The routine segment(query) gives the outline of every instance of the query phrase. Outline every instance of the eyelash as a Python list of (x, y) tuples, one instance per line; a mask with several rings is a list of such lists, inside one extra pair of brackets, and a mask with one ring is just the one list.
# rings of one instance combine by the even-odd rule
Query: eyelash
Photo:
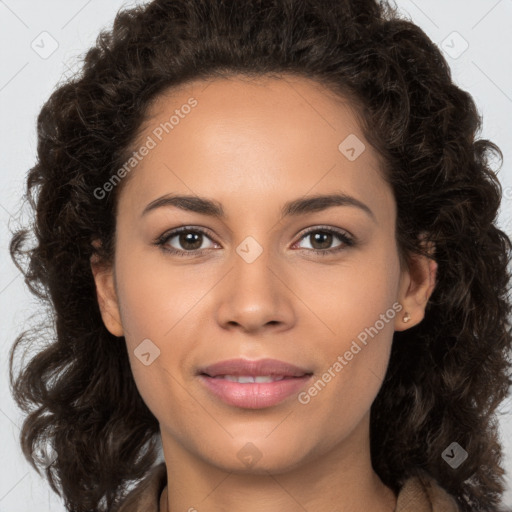
[[(156, 239), (153, 244), (161, 248), (162, 251), (178, 256), (186, 257), (202, 255), (203, 251), (207, 251), (208, 249), (186, 251), (167, 247), (169, 240), (182, 233), (199, 233), (211, 239), (207, 232), (203, 229), (184, 226), (163, 234)], [(335, 235), (343, 244), (339, 246), (331, 249), (322, 250), (316, 249), (303, 249), (321, 256), (328, 256), (340, 252), (348, 247), (352, 247), (356, 245), (354, 238), (341, 231), (327, 227), (316, 227), (304, 233), (300, 238), (299, 241), (314, 233), (329, 233)]]

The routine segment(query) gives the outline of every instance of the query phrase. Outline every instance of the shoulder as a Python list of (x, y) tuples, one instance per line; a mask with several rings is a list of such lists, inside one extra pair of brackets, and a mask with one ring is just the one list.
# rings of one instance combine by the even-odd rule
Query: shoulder
[(408, 512), (413, 510), (416, 512), (459, 512), (460, 509), (454, 497), (439, 485), (435, 479), (425, 472), (422, 472), (417, 475), (409, 477), (404, 483), (399, 492), (395, 512)]
[(148, 474), (124, 499), (119, 508), (116, 509), (117, 512), (159, 512), (159, 504), (160, 496), (167, 483), (167, 477), (166, 464), (163, 462), (152, 468)]

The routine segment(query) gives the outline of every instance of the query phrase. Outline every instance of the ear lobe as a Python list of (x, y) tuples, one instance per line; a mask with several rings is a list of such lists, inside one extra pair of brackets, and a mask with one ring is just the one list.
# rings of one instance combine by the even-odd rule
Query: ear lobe
[[(418, 324), (423, 320), (428, 301), (434, 290), (436, 282), (438, 265), (436, 261), (424, 255), (412, 254), (409, 259), (409, 268), (404, 271), (401, 278), (399, 297), (399, 301), (403, 307), (400, 315), (395, 318), (395, 331), (402, 331)], [(429, 249), (429, 254), (434, 254), (432, 245)]]
[(121, 320), (117, 295), (115, 288), (115, 283), (113, 269), (113, 265), (107, 265), (101, 261), (97, 253), (93, 253), (90, 259), (91, 270), (93, 275), (96, 286), (97, 297), (98, 303), (104, 324), (108, 331), (116, 337), (120, 337), (124, 335)]

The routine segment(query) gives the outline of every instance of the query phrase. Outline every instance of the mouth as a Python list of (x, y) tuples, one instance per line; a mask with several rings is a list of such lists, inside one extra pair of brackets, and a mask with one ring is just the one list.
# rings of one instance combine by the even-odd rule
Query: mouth
[(200, 368), (197, 373), (206, 375), (210, 377), (246, 377), (261, 378), (259, 377), (278, 379), (280, 378), (299, 377), (312, 373), (309, 369), (302, 367), (283, 361), (269, 358), (256, 360), (250, 360), (242, 358), (236, 358), (222, 361)]
[(297, 394), (311, 379), (313, 372), (292, 364), (272, 359), (263, 359), (255, 361), (243, 359), (231, 359), (200, 369), (197, 373), (200, 380), (212, 396), (231, 406), (248, 409), (261, 409), (276, 405), (293, 395)]
[(293, 377), (281, 375), (282, 376), (260, 375), (253, 376), (249, 375), (219, 375), (213, 376), (203, 373), (204, 376), (213, 378), (218, 379), (224, 379), (232, 382), (245, 383), (267, 383), (279, 381), (284, 379), (293, 378), (301, 378), (299, 377)]
[(233, 407), (248, 409), (261, 409), (276, 406), (287, 399), (300, 393), (312, 378), (312, 374), (306, 374), (300, 377), (268, 376), (220, 376), (212, 377), (206, 374), (202, 374), (198, 377), (209, 393), (211, 397)]
[(300, 379), (314, 374), (310, 373), (306, 373), (303, 375), (292, 376), (290, 375), (217, 375), (213, 376), (206, 373), (199, 374), (213, 379), (220, 379), (227, 380), (231, 382), (237, 382), (240, 384), (256, 383), (257, 384), (266, 384), (270, 382), (277, 382), (281, 380), (288, 379)]

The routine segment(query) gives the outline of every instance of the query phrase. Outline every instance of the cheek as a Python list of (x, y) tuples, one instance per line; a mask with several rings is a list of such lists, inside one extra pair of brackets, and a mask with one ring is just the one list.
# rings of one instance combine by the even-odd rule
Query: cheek
[[(385, 338), (391, 338), (393, 330), (393, 319), (397, 312), (393, 308), (398, 296), (400, 273), (398, 254), (392, 250), (392, 244), (374, 244), (375, 250), (358, 251), (339, 264), (306, 268), (300, 270), (295, 276), (292, 288), (299, 298), (303, 298), (305, 304), (318, 320), (318, 327), (321, 338), (326, 340), (325, 353), (333, 352), (326, 347), (331, 347), (336, 350), (341, 350), (367, 328), (373, 327), (375, 322)], [(381, 316), (387, 314), (386, 318), (381, 321)]]
[(140, 251), (122, 252), (120, 243), (118, 244), (120, 255), (116, 261), (116, 279), (121, 317), (133, 376), (140, 394), (144, 401), (157, 419), (175, 425), (183, 419), (166, 417), (174, 410), (186, 409), (191, 414), (195, 414), (190, 406), (190, 396), (183, 387), (183, 378), (182, 369), (190, 365), (187, 359), (194, 341), (200, 312), (201, 300), (215, 284), (215, 276), (212, 272), (200, 273), (195, 265), (170, 265), (162, 255)]
[(187, 315), (210, 288), (210, 279), (201, 274), (192, 265), (185, 267), (167, 265), (161, 255), (139, 256), (133, 255), (119, 260), (117, 276), (120, 308), (123, 326), (129, 338), (134, 343), (145, 338), (153, 338), (163, 343), (172, 337), (173, 330), (179, 321), (181, 328), (186, 320)]
[(332, 267), (320, 282), (324, 284), (308, 294), (311, 307), (329, 329), (321, 329), (326, 334), (317, 338), (314, 352), (322, 354), (323, 366), (319, 373), (317, 384), (308, 389), (303, 402), (309, 401), (319, 415), (324, 403), (336, 405), (330, 414), (341, 422), (348, 421), (347, 416), (355, 420), (369, 409), (381, 385), (388, 364), (394, 330), (395, 317), (400, 314), (401, 306), (397, 301), (400, 268), (397, 253), (383, 251), (376, 251), (369, 256), (363, 255), (352, 265), (333, 271)]
[[(392, 342), (395, 311), (390, 305), (386, 308), (371, 307), (362, 312), (356, 310), (351, 317), (350, 312), (342, 315), (336, 326), (336, 334), (329, 339), (323, 338), (316, 346), (316, 353), (321, 353), (324, 364), (319, 370), (312, 383), (298, 398), (303, 410), (302, 416), (305, 430), (313, 432), (319, 429), (326, 446), (346, 436), (356, 428), (368, 413), (381, 387), (387, 369)], [(382, 312), (384, 320), (379, 317)]]

